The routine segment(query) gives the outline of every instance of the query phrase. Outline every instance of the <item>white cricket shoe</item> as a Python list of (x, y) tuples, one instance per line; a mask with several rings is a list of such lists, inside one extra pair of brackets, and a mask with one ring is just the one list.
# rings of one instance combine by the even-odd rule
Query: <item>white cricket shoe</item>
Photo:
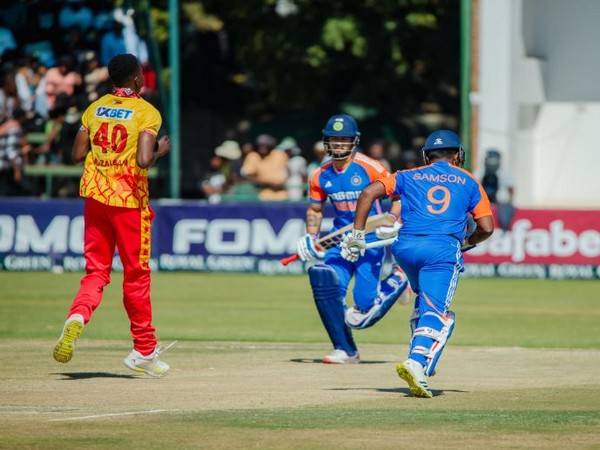
[(170, 367), (167, 363), (159, 359), (160, 349), (157, 347), (150, 355), (144, 356), (136, 350), (132, 350), (129, 354), (123, 361), (126, 367), (136, 372), (145, 373), (153, 377), (162, 377), (169, 371)]
[(61, 334), (53, 350), (53, 357), (57, 362), (66, 363), (71, 360), (74, 352), (75, 343), (80, 337), (84, 327), (84, 320), (82, 315), (78, 314), (73, 314), (66, 320)]
[(432, 398), (433, 394), (429, 389), (427, 379), (425, 375), (423, 366), (419, 363), (411, 359), (407, 359), (404, 363), (396, 365), (396, 369), (399, 377), (406, 381), (412, 394), (417, 397), (428, 398)]
[(325, 364), (357, 364), (360, 362), (360, 358), (358, 352), (351, 356), (350, 356), (344, 351), (339, 349), (335, 349), (332, 353), (323, 357), (322, 362)]

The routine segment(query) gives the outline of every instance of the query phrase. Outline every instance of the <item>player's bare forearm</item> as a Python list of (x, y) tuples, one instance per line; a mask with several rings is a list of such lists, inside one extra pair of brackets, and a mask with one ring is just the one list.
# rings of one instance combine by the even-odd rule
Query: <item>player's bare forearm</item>
[(312, 235), (316, 237), (320, 234), (321, 223), (323, 218), (322, 207), (321, 205), (313, 204), (307, 209), (306, 218), (306, 229), (307, 233)]
[(392, 204), (389, 212), (397, 218), (399, 218), (401, 213), (401, 203), (399, 199), (395, 198), (396, 199), (392, 199)]
[(159, 140), (157, 145), (156, 137), (151, 133), (147, 132), (143, 132), (139, 134), (136, 158), (137, 165), (142, 168), (150, 168), (155, 163), (157, 159), (167, 154), (170, 150), (170, 142), (168, 137), (164, 136)]
[(89, 132), (86, 128), (82, 127), (78, 132), (75, 138), (72, 149), (72, 158), (73, 162), (78, 163), (84, 160), (90, 148)]
[(471, 236), (467, 240), (468, 245), (475, 245), (486, 240), (493, 234), (494, 228), (494, 222), (492, 216), (485, 216), (475, 220), (477, 226), (475, 230)]
[(358, 200), (355, 213), (354, 228), (358, 230), (364, 230), (369, 213), (373, 203), (377, 199), (383, 197), (385, 194), (385, 188), (383, 184), (376, 181), (363, 190)]

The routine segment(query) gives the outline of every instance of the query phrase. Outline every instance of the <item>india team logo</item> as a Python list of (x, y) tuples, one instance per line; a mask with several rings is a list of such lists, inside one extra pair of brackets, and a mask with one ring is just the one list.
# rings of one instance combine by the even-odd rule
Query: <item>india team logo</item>
[(440, 137), (436, 138), (433, 145), (442, 145), (443, 143), (443, 142), (442, 138), (438, 138)]
[(352, 176), (351, 181), (352, 185), (357, 186), (358, 186), (361, 184), (362, 180), (362, 178), (357, 174)]

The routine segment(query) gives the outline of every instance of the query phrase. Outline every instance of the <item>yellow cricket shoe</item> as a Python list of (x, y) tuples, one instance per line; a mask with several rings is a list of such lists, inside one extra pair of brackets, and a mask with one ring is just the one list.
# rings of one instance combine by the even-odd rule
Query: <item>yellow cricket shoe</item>
[(60, 337), (53, 350), (53, 356), (56, 361), (62, 363), (66, 363), (71, 360), (74, 352), (75, 343), (81, 336), (84, 326), (84, 320), (82, 316), (78, 314), (74, 314), (67, 319), (65, 323)]
[(416, 397), (427, 398), (432, 398), (433, 394), (429, 389), (427, 379), (424, 373), (423, 367), (417, 362), (411, 359), (409, 359), (402, 363), (397, 365), (396, 370), (400, 378), (407, 382), (411, 393)]

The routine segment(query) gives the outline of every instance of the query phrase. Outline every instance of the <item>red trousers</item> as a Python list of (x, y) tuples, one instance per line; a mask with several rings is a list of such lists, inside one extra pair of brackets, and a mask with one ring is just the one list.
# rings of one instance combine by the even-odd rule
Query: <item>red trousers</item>
[(152, 325), (152, 310), (150, 296), (150, 269), (148, 264), (150, 256), (151, 224), (154, 214), (150, 208), (140, 209), (109, 206), (89, 198), (85, 200), (84, 217), (84, 254), (86, 262), (86, 274), (81, 280), (81, 285), (69, 311), (69, 316), (73, 314), (82, 314), (86, 325), (101, 301), (104, 287), (109, 284), (113, 257), (117, 247), (124, 269), (123, 294), (123, 302), (130, 321), (130, 327), (135, 349), (143, 355), (149, 355), (156, 347), (155, 329)]

